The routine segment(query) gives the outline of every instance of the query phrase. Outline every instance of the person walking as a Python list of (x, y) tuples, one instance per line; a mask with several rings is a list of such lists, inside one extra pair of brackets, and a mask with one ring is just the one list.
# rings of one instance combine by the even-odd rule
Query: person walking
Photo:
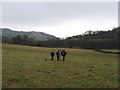
[(59, 49), (56, 53), (57, 57), (58, 62), (60, 59), (59, 60), (60, 56), (60, 52)]
[(54, 60), (54, 52), (53, 50), (50, 54), (51, 56), (51, 60)]
[(65, 61), (65, 57), (67, 53), (64, 49), (63, 51), (62, 49), (61, 54), (63, 58), (63, 61)]

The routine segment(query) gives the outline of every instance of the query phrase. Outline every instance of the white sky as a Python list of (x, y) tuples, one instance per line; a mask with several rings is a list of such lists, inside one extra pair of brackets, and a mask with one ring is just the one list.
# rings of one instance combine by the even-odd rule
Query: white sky
[(118, 25), (118, 3), (116, 2), (3, 2), (2, 5), (2, 27), (5, 28), (9, 28), (18, 31), (39, 31), (43, 32), (59, 37), (65, 37), (82, 34), (83, 33), (88, 30), (110, 30), (114, 27), (117, 27)]

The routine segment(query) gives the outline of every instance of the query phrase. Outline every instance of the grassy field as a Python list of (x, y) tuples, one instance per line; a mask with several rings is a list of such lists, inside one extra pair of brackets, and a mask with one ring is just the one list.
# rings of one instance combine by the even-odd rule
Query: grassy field
[(114, 52), (120, 52), (120, 49), (105, 49), (103, 50), (102, 51)]
[(28, 46), (16, 45), (3, 44), (2, 50), (3, 56), (2, 54), (3, 60), (2, 59), (3, 84), (3, 88), (117, 88), (118, 86), (118, 55), (114, 54), (108, 54), (95, 51), (91, 50), (77, 49), (66, 49), (68, 53), (66, 57), (66, 61), (59, 61), (53, 60), (55, 61), (48, 60), (50, 59), (50, 55), (49, 54), (52, 49), (53, 48), (32, 47)]

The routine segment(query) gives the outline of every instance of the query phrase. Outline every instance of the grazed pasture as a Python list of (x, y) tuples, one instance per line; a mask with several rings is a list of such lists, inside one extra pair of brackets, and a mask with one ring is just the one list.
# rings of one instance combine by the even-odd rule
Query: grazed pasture
[(79, 49), (66, 49), (68, 53), (66, 57), (66, 61), (59, 61), (53, 60), (55, 61), (48, 60), (50, 59), (50, 55), (49, 54), (52, 49), (53, 48), (47, 48), (37, 47), (27, 46), (17, 45), (3, 44), (2, 51), (2, 69), (3, 77), (2, 75), (3, 81), (3, 88), (117, 88), (118, 86), (118, 56), (117, 54), (113, 54), (103, 53), (91, 50)]

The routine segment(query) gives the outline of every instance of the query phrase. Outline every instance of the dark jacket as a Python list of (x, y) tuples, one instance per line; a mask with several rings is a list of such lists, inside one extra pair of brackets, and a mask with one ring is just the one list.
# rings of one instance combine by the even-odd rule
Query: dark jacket
[(54, 56), (54, 52), (51, 52), (51, 56)]
[(65, 51), (61, 51), (61, 55), (64, 56), (67, 54)]

